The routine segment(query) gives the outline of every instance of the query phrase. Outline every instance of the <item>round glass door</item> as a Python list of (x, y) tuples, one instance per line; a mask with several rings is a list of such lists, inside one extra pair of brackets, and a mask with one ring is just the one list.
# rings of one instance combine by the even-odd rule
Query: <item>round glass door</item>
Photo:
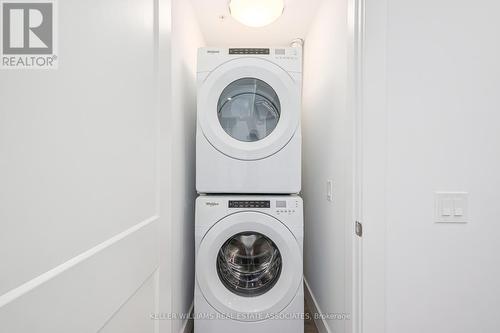
[(281, 108), (280, 102), (278, 96), (272, 87), (264, 81), (254, 78), (243, 78), (232, 82), (223, 90), (219, 98), (217, 106), (217, 114), (220, 124), (226, 133), (236, 140), (247, 142), (251, 142), (258, 141), (268, 136), (276, 127), (280, 118)]
[(236, 295), (247, 297), (253, 297), (261, 295), (271, 290), (278, 280), (280, 276), (282, 267), (282, 260), (280, 252), (274, 242), (265, 236), (257, 232), (242, 232), (233, 236), (223, 244), (218, 253), (216, 266), (218, 275), (224, 286)]
[(223, 315), (233, 319), (236, 314), (238, 321), (255, 321), (270, 313), (279, 313), (285, 309), (296, 296), (298, 289), (302, 283), (302, 253), (300, 245), (294, 235), (282, 222), (264, 213), (244, 211), (229, 215), (220, 220), (208, 230), (202, 239), (196, 254), (196, 282), (202, 295), (213, 308)]

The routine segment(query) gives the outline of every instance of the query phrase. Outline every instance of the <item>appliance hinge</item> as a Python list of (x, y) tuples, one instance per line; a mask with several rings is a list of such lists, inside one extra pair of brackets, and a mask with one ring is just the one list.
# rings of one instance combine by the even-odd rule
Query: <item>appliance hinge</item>
[(361, 222), (357, 221), (356, 220), (355, 227), (355, 232), (357, 236), (362, 237), (363, 233), (363, 227)]

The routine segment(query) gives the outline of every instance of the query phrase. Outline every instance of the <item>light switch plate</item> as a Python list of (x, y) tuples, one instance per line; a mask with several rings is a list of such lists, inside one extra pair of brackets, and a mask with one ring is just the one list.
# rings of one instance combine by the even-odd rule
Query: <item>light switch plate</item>
[(468, 199), (468, 192), (435, 192), (435, 222), (440, 223), (467, 223), (469, 218)]
[(333, 181), (331, 180), (327, 180), (326, 185), (326, 195), (327, 201), (333, 202)]

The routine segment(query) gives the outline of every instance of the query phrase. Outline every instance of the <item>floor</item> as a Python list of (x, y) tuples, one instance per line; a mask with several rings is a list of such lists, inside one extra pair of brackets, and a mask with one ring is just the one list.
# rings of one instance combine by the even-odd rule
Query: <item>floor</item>
[[(312, 318), (311, 313), (306, 301), (304, 302), (305, 306), (304, 312), (309, 315), (306, 317), (310, 318), (304, 321), (304, 333), (318, 333), (318, 331), (316, 327)], [(190, 332), (193, 333), (192, 324), (191, 322), (191, 328)]]
[(312, 318), (311, 312), (308, 305), (306, 301), (304, 301), (305, 307), (304, 311), (307, 317), (306, 318), (304, 322), (304, 333), (318, 333), (318, 331)]

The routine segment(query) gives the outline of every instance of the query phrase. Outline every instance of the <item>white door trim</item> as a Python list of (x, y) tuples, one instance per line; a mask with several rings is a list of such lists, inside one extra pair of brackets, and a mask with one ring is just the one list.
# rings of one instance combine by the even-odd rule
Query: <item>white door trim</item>
[(350, 72), (349, 76), (350, 96), (348, 96), (349, 106), (353, 113), (353, 140), (354, 142), (353, 147), (354, 151), (353, 158), (353, 201), (351, 226), (350, 231), (353, 238), (352, 245), (352, 277), (353, 281), (352, 290), (352, 322), (351, 330), (346, 330), (356, 333), (363, 333), (363, 241), (362, 237), (357, 236), (355, 232), (356, 226), (356, 221), (363, 223), (363, 121), (363, 83), (365, 23), (365, 0), (350, 0), (349, 5), (348, 22), (351, 34), (349, 50)]
[(354, 66), (355, 76), (354, 95), (356, 120), (355, 131), (355, 216), (363, 225), (363, 237), (354, 241), (355, 274), (354, 301), (354, 333), (382, 333), (386, 331), (385, 278), (386, 200), (387, 131), (386, 84), (386, 52), (387, 0), (353, 0), (354, 4)]

